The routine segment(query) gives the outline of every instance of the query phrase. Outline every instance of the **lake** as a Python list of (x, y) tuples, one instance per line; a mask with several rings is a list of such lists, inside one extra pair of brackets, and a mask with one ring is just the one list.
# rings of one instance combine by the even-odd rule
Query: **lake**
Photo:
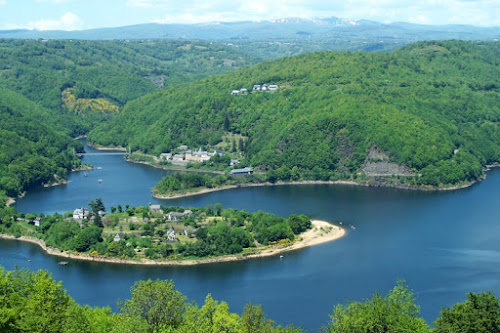
[(172, 279), (178, 290), (200, 305), (209, 292), (215, 300), (228, 302), (232, 312), (240, 313), (245, 303), (261, 304), (268, 317), (282, 324), (293, 323), (315, 333), (327, 322), (334, 306), (347, 300), (362, 300), (377, 291), (385, 293), (393, 287), (398, 279), (405, 279), (415, 294), (425, 319), (430, 323), (436, 319), (441, 308), (464, 300), (467, 292), (492, 290), (498, 295), (500, 284), (500, 213), (500, 170), (490, 171), (486, 180), (467, 189), (449, 192), (422, 192), (384, 188), (369, 188), (345, 185), (310, 185), (243, 188), (166, 201), (152, 199), (151, 188), (168, 172), (143, 165), (126, 163), (120, 155), (85, 156), (83, 161), (103, 168), (90, 171), (87, 178), (80, 172), (71, 173), (69, 185), (33, 190), (15, 204), (17, 209), (24, 212), (47, 213), (71, 211), (98, 197), (102, 198), (106, 207), (129, 204), (134, 206), (155, 203), (198, 207), (218, 203), (224, 206), (252, 211), (262, 210), (285, 216), (294, 213), (305, 213), (315, 218), (352, 224), (357, 227), (340, 240), (285, 254), (284, 258), (270, 257), (239, 262), (202, 265), (189, 267), (151, 267), (72, 261), (66, 267), (56, 264), (60, 259), (46, 255), (35, 245), (13, 241), (0, 241), (0, 264), (10, 270), (17, 266), (32, 270), (48, 269), (56, 280), (62, 280), (70, 295), (82, 304), (115, 306), (117, 300), (130, 297), (130, 288), (136, 280), (152, 278)]

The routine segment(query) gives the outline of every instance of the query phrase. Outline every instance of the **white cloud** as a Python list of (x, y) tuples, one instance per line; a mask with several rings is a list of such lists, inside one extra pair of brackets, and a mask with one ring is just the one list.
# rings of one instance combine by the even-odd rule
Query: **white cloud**
[(45, 30), (75, 30), (82, 29), (83, 25), (83, 21), (79, 17), (73, 13), (67, 12), (58, 20), (52, 20), (44, 19), (36, 21), (31, 22), (27, 25), (29, 29)]
[(367, 19), (386, 23), (400, 21), (425, 24), (466, 24), (487, 26), (492, 25), (500, 26), (500, 15), (493, 15), (500, 12), (500, 1), (496, 0), (394, 0), (250, 0), (184, 0), (180, 2), (171, 0), (127, 0), (127, 6), (145, 10), (153, 10), (157, 12), (159, 17), (154, 22), (171, 23), (195, 23), (220, 21), (265, 20), (289, 17), (322, 17), (335, 16), (354, 20)]

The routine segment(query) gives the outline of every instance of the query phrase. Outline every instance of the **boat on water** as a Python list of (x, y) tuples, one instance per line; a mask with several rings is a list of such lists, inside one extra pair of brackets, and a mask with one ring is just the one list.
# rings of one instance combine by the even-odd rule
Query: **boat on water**
[(102, 183), (102, 179), (98, 179), (98, 183)]
[(57, 263), (60, 264), (58, 265), (64, 266), (68, 265), (68, 262), (66, 261), (61, 261)]
[(84, 173), (84, 177), (88, 177), (88, 173)]
[(102, 167), (98, 167), (95, 169), (99, 170), (102, 170)]

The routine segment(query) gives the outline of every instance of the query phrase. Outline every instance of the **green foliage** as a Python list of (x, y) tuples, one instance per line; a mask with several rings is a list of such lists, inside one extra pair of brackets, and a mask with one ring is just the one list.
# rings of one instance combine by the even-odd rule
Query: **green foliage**
[(466, 301), (456, 304), (452, 307), (442, 309), (440, 316), (435, 322), (435, 332), (443, 333), (445, 332), (478, 333), (482, 332), (487, 333), (500, 332), (500, 302), (491, 291), (486, 293), (468, 293)]
[(202, 188), (215, 188), (225, 186), (234, 185), (242, 183), (252, 182), (257, 183), (262, 181), (260, 178), (253, 175), (234, 177), (226, 175), (217, 175), (204, 173), (182, 172), (176, 172), (165, 177), (159, 182), (158, 182), (153, 191), (157, 194), (164, 195), (170, 195), (178, 193), (184, 193), (195, 190), (198, 190)]
[(100, 242), (102, 242), (102, 228), (93, 225), (85, 228), (78, 233), (74, 238), (72, 246), (73, 249), (79, 252), (86, 252), (88, 251)]
[(71, 298), (67, 295), (60, 282), (56, 283), (48, 272), (44, 271), (40, 271), (36, 273), (31, 273), (26, 270), (18, 270), (11, 272), (7, 272), (0, 267), (0, 331), (7, 332), (61, 332), (66, 319), (65, 312)]
[[(241, 315), (230, 313), (228, 303), (215, 301), (209, 293), (200, 308), (175, 289), (173, 282), (168, 280), (156, 280), (138, 281), (131, 288), (131, 298), (118, 303), (119, 313), (113, 313), (109, 307), (102, 308), (78, 305), (64, 290), (61, 282), (56, 282), (47, 271), (30, 272), (24, 269), (7, 272), (0, 266), (0, 331), (5, 332), (106, 333), (110, 332), (207, 333), (302, 333), (302, 329), (291, 326), (284, 327), (277, 325), (266, 317), (260, 305), (246, 304)], [(468, 293), (466, 302), (455, 304), (451, 309), (443, 309), (432, 330), (419, 315), (419, 308), (416, 304), (412, 293), (402, 282), (398, 282), (397, 286), (384, 297), (378, 294), (362, 302), (352, 302), (347, 305), (337, 305), (331, 317), (331, 322), (321, 330), (325, 332), (409, 332), (465, 332), (499, 332), (500, 302), (492, 293)]]
[(310, 219), (305, 215), (297, 215), (293, 214), (288, 217), (287, 222), (290, 227), (295, 235), (297, 235), (311, 228), (312, 225)]
[(48, 111), (31, 102), (22, 96), (7, 89), (0, 87), (0, 190), (11, 196), (17, 196), (22, 192), (34, 186), (64, 180), (70, 170), (79, 166), (82, 162), (72, 153), (80, 151), (82, 147), (80, 143), (73, 140), (61, 131), (57, 130), (49, 122)]
[(105, 211), (105, 207), (101, 198), (100, 197), (95, 200), (91, 200), (88, 204), (94, 214), (96, 214), (100, 211)]
[[(175, 41), (167, 40), (145, 41), (95, 41), (73, 40), (0, 40), (0, 84), (17, 92), (53, 111), (59, 117), (66, 117), (65, 126), (73, 136), (84, 134), (95, 125), (111, 117), (116, 112), (113, 107), (107, 112), (89, 112), (77, 104), (76, 108), (61, 102), (61, 93), (69, 88), (73, 90), (76, 98), (83, 102), (96, 101), (102, 106), (106, 103), (122, 106), (129, 101), (164, 87), (190, 81), (210, 75), (229, 71), (256, 62), (251, 57), (240, 53), (237, 49), (205, 42)], [(74, 112), (80, 110), (84, 111), (76, 118)]]
[(423, 319), (418, 317), (420, 309), (415, 303), (413, 293), (407, 289), (403, 282), (399, 281), (396, 287), (393, 289), (384, 297), (377, 293), (373, 297), (362, 302), (352, 302), (347, 305), (337, 305), (334, 309), (331, 319), (331, 323), (322, 330), (325, 332), (331, 333), (338, 332), (381, 332), (406, 332), (410, 333), (425, 332), (429, 332), (429, 327)]
[[(119, 116), (93, 130), (89, 135), (90, 141), (106, 145), (130, 146), (135, 150), (156, 154), (170, 150), (183, 143), (193, 147), (218, 144), (229, 133), (243, 135), (249, 139), (243, 148), (249, 164), (263, 171), (274, 170), (267, 175), (269, 181), (306, 179), (329, 180), (356, 176), (362, 170), (370, 149), (376, 147), (387, 154), (389, 161), (408, 166), (416, 176), (407, 180), (415, 184), (440, 186), (476, 180), (482, 175), (482, 167), (486, 164), (500, 161), (500, 98), (498, 94), (500, 71), (500, 46), (496, 43), (449, 41), (445, 42), (420, 42), (389, 53), (322, 52), (274, 61), (232, 73), (216, 76), (151, 94), (128, 103)], [(233, 96), (229, 93), (236, 88), (252, 89), (253, 84), (277, 84), (280, 88), (273, 92), (254, 92), (244, 95)], [(235, 149), (244, 143), (234, 142)]]
[(123, 313), (130, 316), (136, 316), (146, 320), (152, 329), (156, 330), (160, 328), (164, 329), (177, 327), (181, 324), (183, 312), (185, 311), (185, 305), (186, 297), (176, 290), (172, 281), (168, 281), (156, 280), (154, 281), (150, 280), (137, 282), (131, 288), (132, 298), (126, 301), (120, 308)]

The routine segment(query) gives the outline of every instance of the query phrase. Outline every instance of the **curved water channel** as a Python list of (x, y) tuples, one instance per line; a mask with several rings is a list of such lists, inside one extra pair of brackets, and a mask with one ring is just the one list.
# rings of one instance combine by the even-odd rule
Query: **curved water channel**
[[(343, 221), (357, 227), (340, 240), (285, 254), (284, 258), (271, 257), (240, 262), (203, 265), (188, 267), (150, 267), (71, 261), (66, 267), (57, 265), (59, 259), (45, 254), (35, 245), (13, 241), (0, 240), (0, 264), (10, 270), (17, 266), (36, 270), (41, 268), (51, 271), (57, 280), (62, 280), (72, 297), (82, 304), (115, 306), (117, 300), (130, 297), (129, 289), (136, 280), (152, 278), (172, 279), (178, 289), (190, 299), (202, 304), (207, 293), (211, 293), (214, 299), (228, 301), (231, 311), (239, 313), (248, 301), (262, 305), (267, 316), (282, 324), (293, 323), (315, 333), (327, 322), (334, 305), (347, 300), (362, 300), (376, 291), (384, 293), (393, 287), (398, 279), (405, 279), (415, 293), (425, 319), (430, 323), (437, 317), (441, 308), (463, 300), (468, 291), (500, 291), (500, 213), (500, 170), (492, 170), (485, 181), (466, 189), (450, 192), (420, 192), (383, 188), (370, 188), (342, 185), (311, 185), (244, 188), (167, 201), (173, 205), (196, 206), (219, 203), (225, 206), (253, 211), (262, 210), (286, 216), (292, 213), (303, 213), (329, 221)], [(168, 172), (141, 165), (126, 163), (121, 156), (95, 155), (85, 157), (85, 161), (103, 169), (90, 171), (86, 178), (81, 171), (70, 175), (70, 184), (31, 191), (16, 203), (17, 209), (24, 212), (48, 213), (69, 211), (101, 196), (107, 208), (119, 204), (146, 205), (150, 202), (162, 202), (152, 198), (150, 188)]]

